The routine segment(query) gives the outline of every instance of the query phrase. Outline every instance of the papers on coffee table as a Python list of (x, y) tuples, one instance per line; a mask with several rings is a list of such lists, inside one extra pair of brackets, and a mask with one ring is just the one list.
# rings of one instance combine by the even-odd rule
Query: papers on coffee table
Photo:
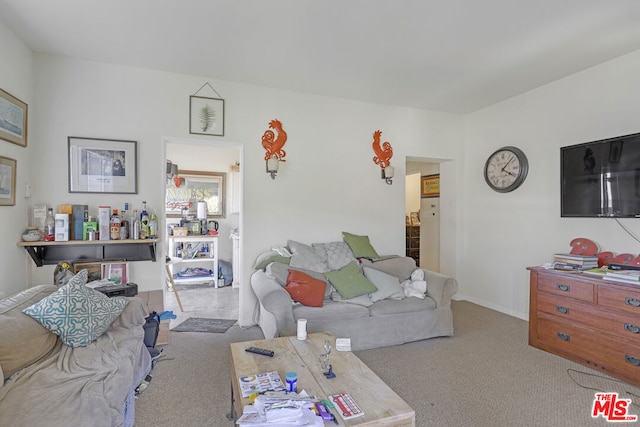
[(239, 377), (240, 390), (243, 398), (249, 397), (253, 393), (264, 393), (268, 391), (284, 391), (286, 388), (279, 375), (276, 371), (244, 376)]

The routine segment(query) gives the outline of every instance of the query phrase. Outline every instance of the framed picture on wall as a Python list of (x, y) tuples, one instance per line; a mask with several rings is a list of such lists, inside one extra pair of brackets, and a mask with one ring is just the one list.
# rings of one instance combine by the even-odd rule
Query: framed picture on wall
[(440, 174), (432, 174), (432, 175), (421, 176), (421, 198), (436, 198), (440, 196)]
[(127, 284), (127, 277), (128, 263), (124, 262), (118, 263), (102, 263), (102, 279), (105, 279), (115, 283), (116, 284)]
[(16, 203), (16, 171), (17, 161), (8, 157), (0, 156), (0, 206), (14, 206)]
[(226, 184), (226, 173), (222, 172), (214, 172), (183, 170), (179, 170), (179, 180), (172, 185), (166, 186), (166, 216), (169, 218), (177, 218), (181, 217), (183, 209), (187, 209), (192, 216), (196, 217), (197, 202), (205, 202), (207, 210), (207, 218), (225, 218)]
[(23, 147), (27, 147), (28, 113), (28, 105), (22, 101), (0, 88), (0, 138)]
[(192, 95), (190, 98), (190, 134), (224, 136), (224, 100), (217, 98), (210, 98)]
[(75, 137), (68, 137), (68, 192), (73, 193), (102, 193), (137, 194), (137, 141)]

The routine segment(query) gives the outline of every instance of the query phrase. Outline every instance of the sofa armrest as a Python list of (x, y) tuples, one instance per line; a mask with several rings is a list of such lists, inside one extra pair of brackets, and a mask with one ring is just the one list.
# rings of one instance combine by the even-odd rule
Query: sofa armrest
[(458, 291), (458, 284), (455, 278), (433, 271), (422, 269), (424, 272), (424, 278), (427, 283), (427, 295), (434, 299), (438, 307), (449, 304), (453, 296)]
[(269, 276), (262, 270), (258, 270), (252, 274), (250, 282), (253, 290), (262, 307), (274, 316), (277, 324), (277, 331), (280, 336), (290, 336), (296, 334), (296, 324), (293, 314), (293, 302), (288, 292), (273, 278)]

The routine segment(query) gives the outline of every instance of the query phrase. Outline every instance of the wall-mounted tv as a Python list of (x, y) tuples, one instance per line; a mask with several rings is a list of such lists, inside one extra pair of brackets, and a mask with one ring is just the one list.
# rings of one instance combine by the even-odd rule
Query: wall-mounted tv
[(608, 218), (625, 217), (640, 217), (640, 133), (590, 142), (561, 148), (561, 217), (604, 217)]

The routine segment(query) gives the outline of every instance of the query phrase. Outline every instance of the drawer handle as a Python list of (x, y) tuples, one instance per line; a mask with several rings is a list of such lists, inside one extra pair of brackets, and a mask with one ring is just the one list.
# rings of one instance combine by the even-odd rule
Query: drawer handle
[(636, 298), (626, 297), (625, 299), (625, 303), (628, 305), (635, 307), (640, 307), (640, 300)]
[(570, 290), (570, 285), (569, 285), (558, 283), (556, 285), (557, 290), (559, 290), (565, 292), (569, 292)]
[(625, 323), (624, 325), (624, 329), (629, 332), (633, 333), (638, 334), (640, 333), (640, 327), (636, 326), (637, 325)]
[(625, 358), (626, 362), (635, 366), (640, 366), (640, 358), (635, 357), (630, 355), (626, 355)]
[(570, 341), (570, 335), (565, 333), (559, 332), (557, 332), (557, 337), (561, 340), (568, 342)]
[(569, 308), (567, 307), (557, 305), (556, 307), (556, 311), (562, 314), (569, 314)]

